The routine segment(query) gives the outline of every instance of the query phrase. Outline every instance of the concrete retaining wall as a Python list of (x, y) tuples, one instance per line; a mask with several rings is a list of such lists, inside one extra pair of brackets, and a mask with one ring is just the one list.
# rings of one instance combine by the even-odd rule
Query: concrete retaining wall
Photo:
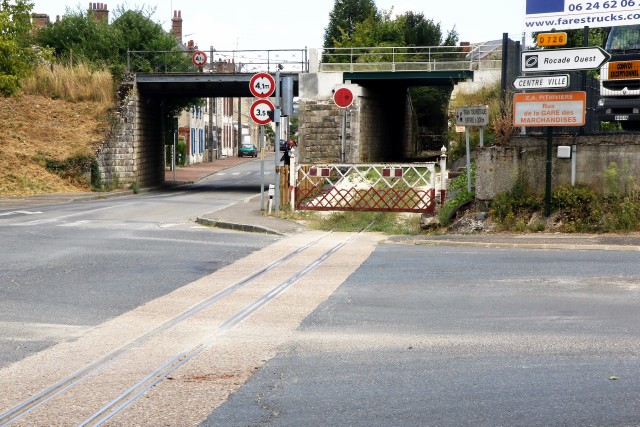
[[(615, 165), (617, 169), (618, 184), (624, 187), (627, 183), (640, 177), (640, 136), (632, 135), (604, 135), (591, 137), (554, 137), (552, 153), (552, 186), (571, 185), (571, 159), (558, 159), (558, 146), (576, 146), (575, 165), (575, 183), (587, 185), (600, 193), (608, 190), (604, 175)], [(546, 178), (546, 164), (547, 142), (546, 137), (529, 137), (525, 138), (514, 138), (508, 147), (485, 147), (476, 149), (476, 199), (483, 201), (492, 200), (497, 194), (510, 191), (513, 187), (519, 175), (523, 177), (530, 191), (540, 193), (545, 192)]]

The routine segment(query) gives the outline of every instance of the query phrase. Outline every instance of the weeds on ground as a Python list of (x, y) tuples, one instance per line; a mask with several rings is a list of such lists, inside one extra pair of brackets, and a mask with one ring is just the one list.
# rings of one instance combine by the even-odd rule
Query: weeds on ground
[(392, 235), (416, 235), (421, 233), (420, 224), (420, 214), (410, 214), (383, 212), (377, 212), (341, 211), (328, 213), (324, 212), (297, 211), (295, 212), (286, 209), (275, 214), (277, 217), (304, 222), (310, 229), (345, 232), (355, 232), (367, 229), (367, 231), (376, 232)]
[[(455, 212), (459, 207), (468, 202), (474, 200), (475, 194), (476, 193), (468, 191), (468, 179), (466, 171), (464, 173), (452, 180), (447, 191), (450, 194), (455, 194), (454, 196), (447, 200), (440, 210), (439, 215), (440, 223), (444, 226), (449, 225)], [(475, 173), (476, 171), (475, 164), (471, 164), (471, 173), (472, 189), (475, 182)]]
[[(635, 180), (629, 173), (628, 163), (620, 168), (616, 163), (611, 163), (605, 174), (606, 193), (601, 194), (584, 185), (568, 186), (561, 186), (552, 190), (551, 199), (551, 208), (554, 218), (554, 231), (588, 233), (617, 232), (640, 231), (640, 195)], [(491, 205), (490, 214), (500, 231), (512, 231), (521, 232), (545, 230), (547, 226), (542, 218), (542, 213), (544, 206), (544, 195), (528, 194), (523, 179), (518, 179), (511, 192), (497, 195)]]

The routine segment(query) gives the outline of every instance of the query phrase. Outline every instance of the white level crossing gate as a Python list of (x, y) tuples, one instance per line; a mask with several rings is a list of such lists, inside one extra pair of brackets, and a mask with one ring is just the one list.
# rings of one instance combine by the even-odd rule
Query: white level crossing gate
[(436, 204), (436, 174), (435, 163), (414, 163), (410, 164), (325, 164), (301, 165), (295, 169), (295, 208), (299, 210), (308, 210), (329, 211), (333, 210), (348, 211), (376, 211), (434, 213)]

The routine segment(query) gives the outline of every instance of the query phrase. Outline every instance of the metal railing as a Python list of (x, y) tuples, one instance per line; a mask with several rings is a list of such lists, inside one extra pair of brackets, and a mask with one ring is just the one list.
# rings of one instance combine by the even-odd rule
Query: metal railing
[(500, 67), (501, 56), (497, 54), (495, 45), (480, 45), (476, 46), (433, 46), (411, 47), (363, 47), (341, 48), (328, 48), (319, 50), (319, 72), (363, 72), (367, 71), (394, 72), (421, 71), (462, 71), (482, 69), (495, 69)]
[[(319, 63), (317, 68), (318, 72), (362, 72), (465, 71), (483, 69), (500, 69), (502, 56), (495, 44), (482, 44), (475, 46), (446, 46), (326, 48), (316, 49)], [(282, 72), (306, 73), (310, 71), (308, 49), (281, 49), (279, 50), (234, 50), (222, 51), (214, 50), (204, 51), (207, 55), (207, 62), (200, 68), (191, 61), (195, 50), (149, 51), (129, 51), (127, 55), (127, 72), (172, 73), (207, 72), (212, 73), (252, 73), (261, 72), (274, 73), (279, 67)]]
[(195, 50), (153, 51), (127, 51), (127, 71), (134, 73), (138, 72), (157, 73), (183, 73), (196, 72), (215, 73), (219, 72), (230, 73), (252, 73), (261, 72), (274, 73), (279, 67), (282, 72), (308, 72), (308, 58), (306, 49), (283, 49), (279, 50), (235, 50), (229, 51), (203, 50), (207, 55), (207, 62), (201, 67), (196, 66), (192, 60)]

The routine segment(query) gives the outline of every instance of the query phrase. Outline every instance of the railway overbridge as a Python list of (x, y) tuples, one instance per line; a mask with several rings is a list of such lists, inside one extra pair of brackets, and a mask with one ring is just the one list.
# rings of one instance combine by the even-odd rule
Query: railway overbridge
[[(136, 182), (142, 186), (158, 185), (164, 181), (166, 132), (164, 118), (171, 100), (183, 98), (250, 98), (249, 80), (257, 72), (273, 73), (280, 68), (280, 75), (293, 77), (293, 90), (299, 106), (299, 159), (305, 163), (342, 161), (352, 163), (397, 161), (410, 157), (413, 149), (411, 127), (412, 111), (407, 89), (413, 86), (451, 87), (458, 82), (473, 79), (474, 71), (482, 67), (477, 59), (480, 55), (463, 47), (439, 47), (326, 49), (310, 49), (273, 51), (209, 51), (209, 62), (199, 68), (186, 61), (194, 52), (130, 52), (128, 80), (122, 84), (119, 114), (110, 137), (103, 145), (97, 154), (103, 180), (108, 181), (116, 177), (121, 182)], [(346, 109), (339, 108), (333, 101), (333, 92), (339, 87), (349, 87), (355, 96), (354, 102)]]

